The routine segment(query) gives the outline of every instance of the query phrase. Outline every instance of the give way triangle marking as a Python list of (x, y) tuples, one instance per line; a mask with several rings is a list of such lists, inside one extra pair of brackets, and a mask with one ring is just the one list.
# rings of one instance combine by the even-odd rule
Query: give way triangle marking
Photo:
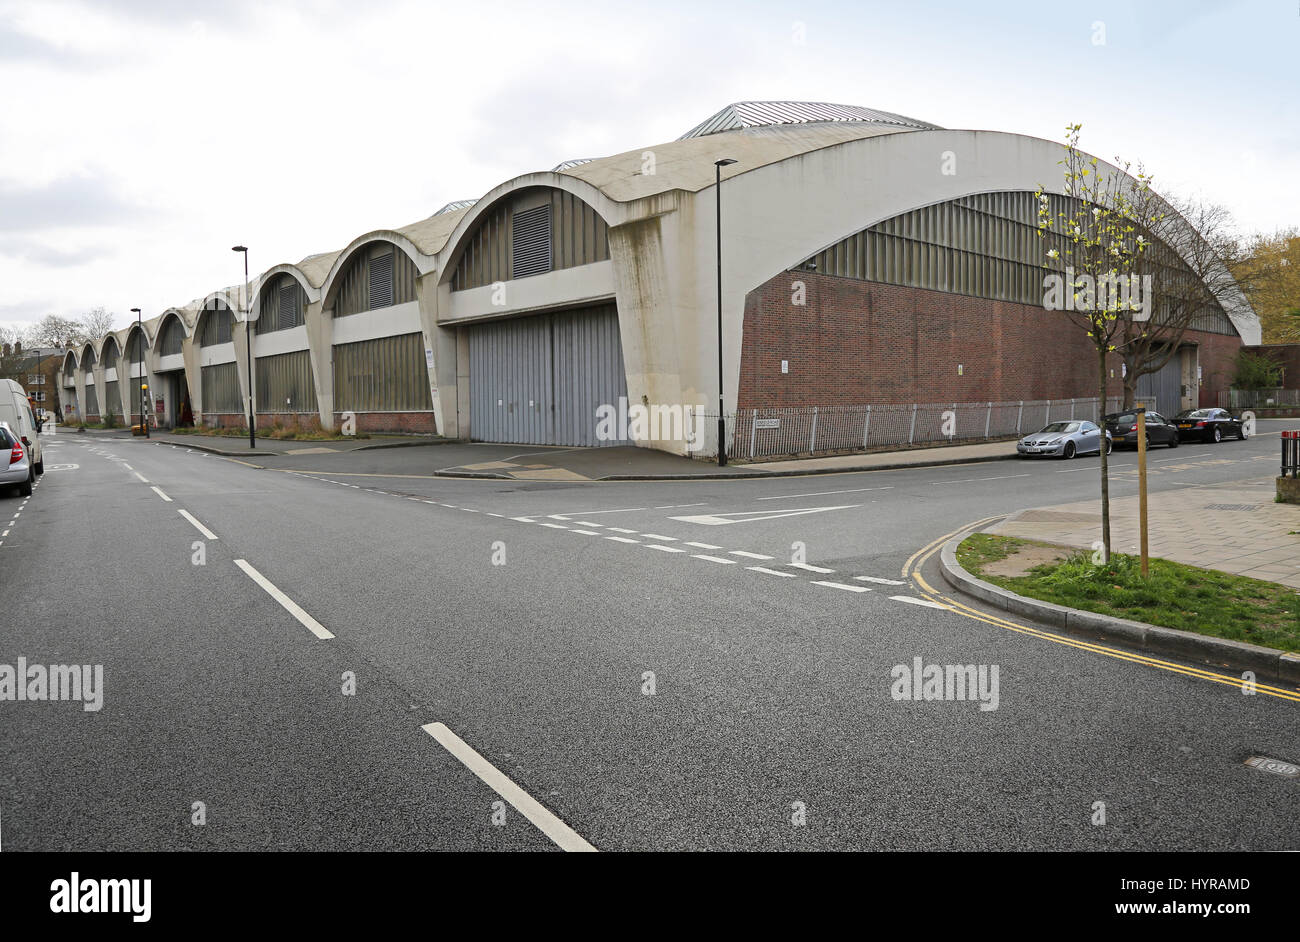
[(793, 509), (756, 511), (668, 517), (672, 520), (712, 526), (765, 520), (853, 508), (862, 505), (840, 505), (834, 506)]

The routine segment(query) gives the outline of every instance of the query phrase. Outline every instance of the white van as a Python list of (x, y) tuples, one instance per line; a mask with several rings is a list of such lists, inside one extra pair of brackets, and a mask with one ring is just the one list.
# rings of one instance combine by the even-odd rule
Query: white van
[(17, 382), (11, 379), (0, 379), (0, 420), (8, 423), (30, 450), (36, 474), (43, 474), (43, 452), (40, 433), (24, 388)]

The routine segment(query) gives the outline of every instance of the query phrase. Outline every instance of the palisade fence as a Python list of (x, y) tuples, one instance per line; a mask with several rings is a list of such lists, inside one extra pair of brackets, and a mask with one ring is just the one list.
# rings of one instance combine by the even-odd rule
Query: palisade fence
[[(880, 404), (782, 409), (743, 409), (727, 416), (728, 457), (739, 461), (800, 456), (838, 454), (929, 445), (946, 442), (975, 442), (1033, 433), (1052, 421), (1077, 420), (1099, 421), (1098, 399), (1092, 398), (998, 402), (907, 404)], [(694, 454), (701, 456), (717, 455), (717, 412), (703, 416), (703, 447)], [(1107, 400), (1106, 413), (1119, 411), (1122, 400), (1114, 396)]]
[(1279, 407), (1293, 407), (1300, 406), (1300, 389), (1268, 388), (1264, 389), (1229, 389), (1219, 391), (1219, 407), (1233, 411), (1248, 409)]

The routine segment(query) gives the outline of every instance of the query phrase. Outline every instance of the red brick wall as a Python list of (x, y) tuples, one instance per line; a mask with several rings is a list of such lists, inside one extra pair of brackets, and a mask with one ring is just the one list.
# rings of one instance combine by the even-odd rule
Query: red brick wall
[[(1084, 398), (1096, 397), (1096, 355), (1083, 331), (1063, 313), (1032, 306), (804, 272), (785, 272), (768, 281), (746, 297), (739, 395), (739, 408), (770, 408), (885, 403), (932, 403)], [(1184, 341), (1199, 344), (1203, 372), (1202, 401), (1226, 387), (1240, 338), (1188, 331)], [(1120, 359), (1112, 354), (1107, 395), (1122, 396)], [(791, 285), (796, 279), (806, 284), (806, 305), (792, 305)], [(789, 374), (781, 374), (781, 360), (789, 361)]]
[[(392, 432), (430, 434), (436, 433), (434, 414), (430, 412), (361, 412), (355, 413), (357, 432)], [(341, 427), (344, 413), (337, 411), (334, 415), (336, 429)]]

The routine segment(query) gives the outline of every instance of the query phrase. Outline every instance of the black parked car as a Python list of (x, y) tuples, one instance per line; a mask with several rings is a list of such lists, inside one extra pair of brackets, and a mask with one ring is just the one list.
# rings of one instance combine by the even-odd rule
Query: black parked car
[(1221, 408), (1203, 408), (1179, 412), (1174, 421), (1179, 437), (1184, 440), (1195, 440), (1218, 443), (1225, 437), (1235, 437), (1243, 442), (1248, 436), (1242, 419)]
[[(1110, 432), (1115, 447), (1128, 446), (1137, 448), (1137, 414), (1131, 410), (1104, 416), (1105, 428)], [(1147, 442), (1148, 447), (1156, 445), (1165, 445), (1172, 448), (1178, 447), (1180, 439), (1177, 427), (1158, 413), (1148, 411), (1145, 418)]]

